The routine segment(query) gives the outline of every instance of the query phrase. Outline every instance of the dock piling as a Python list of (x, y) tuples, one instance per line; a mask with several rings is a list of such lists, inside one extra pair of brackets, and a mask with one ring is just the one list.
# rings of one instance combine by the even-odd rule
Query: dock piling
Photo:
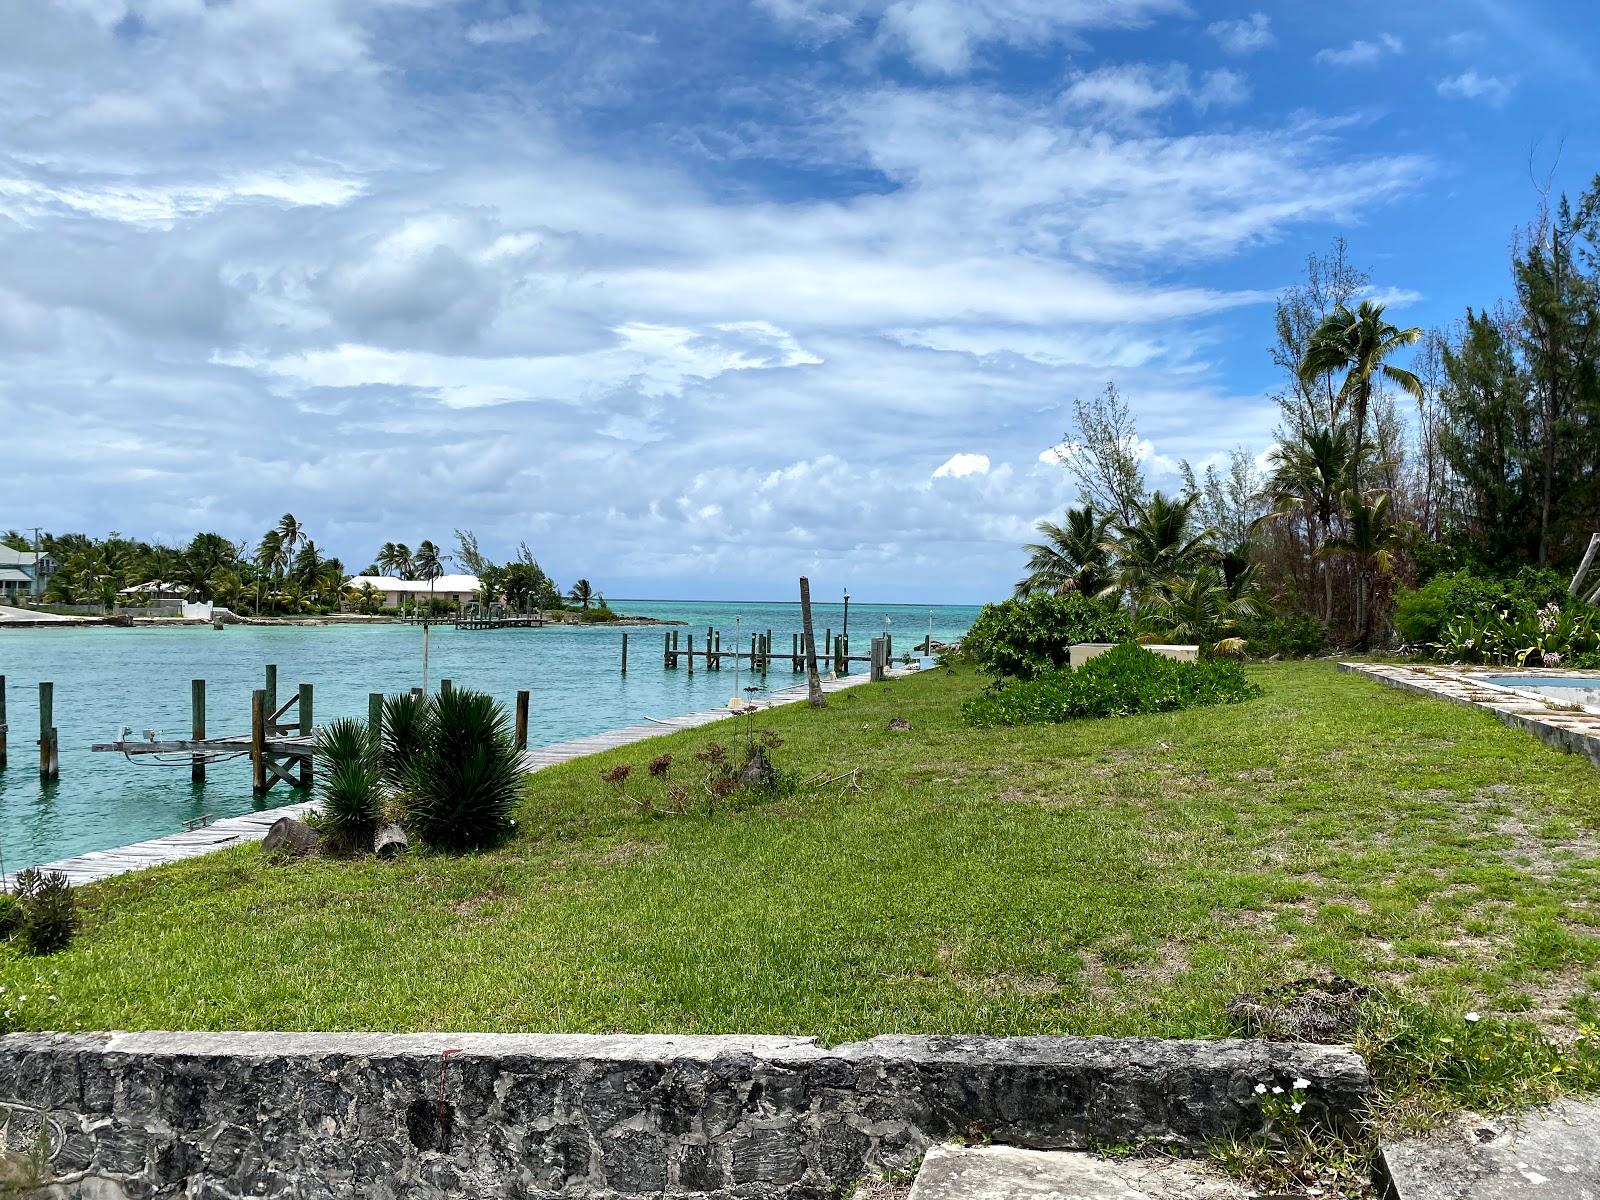
[(55, 746), (55, 728), (53, 722), (53, 682), (40, 682), (38, 686), (39, 692), (39, 757), (41, 782), (57, 779), (59, 772), (59, 764)]
[(252, 774), (252, 790), (254, 795), (259, 797), (265, 794), (267, 788), (265, 747), (267, 714), (267, 693), (264, 688), (252, 691), (251, 716), (251, 742), (250, 751)]
[(627, 631), (624, 631), (621, 636), (621, 674), (626, 675), (628, 667), (628, 651), (629, 635)]
[(268, 663), (265, 667), (265, 677), (264, 687), (266, 708), (269, 721), (278, 708), (277, 693), (277, 665)]
[[(309, 737), (314, 733), (313, 712), (313, 685), (309, 683), (300, 683), (298, 691), (298, 700), (299, 732), (303, 737)], [(300, 757), (299, 768), (299, 788), (304, 791), (310, 791), (313, 785), (313, 757), (309, 752)]]
[(686, 639), (687, 645), (687, 672), (692, 675), (694, 671), (694, 634), (689, 634)]
[(518, 751), (526, 751), (528, 743), (528, 726), (530, 694), (528, 690), (519, 690), (516, 695), (515, 720), (515, 740)]
[[(196, 741), (203, 741), (206, 737), (206, 681), (202, 679), (191, 680), (191, 738)], [(191, 782), (204, 784), (206, 777), (205, 757), (198, 753), (191, 757)]]
[(448, 695), (452, 693), (453, 689), (453, 681), (448, 678), (442, 678), (440, 682), (440, 691), (441, 695)]
[(368, 727), (373, 736), (381, 736), (384, 695), (380, 692), (369, 693), (368, 704)]
[(6, 704), (5, 675), (0, 675), (0, 769), (6, 768), (8, 759), (7, 744), (8, 722)]

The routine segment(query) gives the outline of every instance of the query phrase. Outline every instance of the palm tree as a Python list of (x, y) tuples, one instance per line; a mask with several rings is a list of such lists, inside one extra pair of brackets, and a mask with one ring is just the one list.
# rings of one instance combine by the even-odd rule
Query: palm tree
[(1031, 554), (1027, 563), (1028, 575), (1016, 584), (1015, 594), (1020, 598), (1039, 591), (1048, 591), (1059, 595), (1074, 591), (1092, 597), (1105, 585), (1109, 562), (1104, 544), (1109, 517), (1098, 515), (1091, 503), (1081, 508), (1066, 510), (1064, 525), (1042, 520), (1035, 526), (1045, 541), (1024, 545)]
[(1190, 575), (1167, 580), (1153, 592), (1140, 623), (1150, 630), (1179, 643), (1194, 643), (1208, 647), (1213, 653), (1237, 653), (1243, 650), (1246, 641), (1237, 635), (1240, 622), (1255, 616), (1253, 568), (1248, 568), (1231, 586), (1223, 571), (1206, 565)]
[(370, 614), (376, 612), (381, 605), (382, 595), (370, 581), (363, 583), (357, 593), (357, 603), (360, 611)]
[(375, 563), (381, 573), (386, 575), (391, 573), (402, 577), (411, 564), (412, 555), (408, 546), (394, 542), (385, 542), (378, 552)]
[(1369, 500), (1352, 490), (1346, 492), (1344, 498), (1348, 529), (1345, 535), (1328, 539), (1324, 546), (1325, 553), (1342, 553), (1350, 557), (1357, 567), (1356, 622), (1360, 646), (1364, 648), (1370, 639), (1370, 626), (1377, 596), (1377, 581), (1392, 574), (1396, 554), (1405, 541), (1405, 528), (1391, 518), (1391, 493), (1380, 493)]
[(303, 527), (291, 513), (285, 513), (280, 519), (277, 526), (277, 531), (285, 547), (288, 554), (292, 555), (300, 544), (305, 538)]
[(1189, 576), (1216, 560), (1212, 528), (1194, 528), (1194, 510), (1200, 498), (1197, 493), (1173, 500), (1158, 491), (1136, 506), (1133, 522), (1118, 526), (1116, 538), (1103, 543), (1115, 560), (1110, 584), (1101, 590), (1103, 596), (1125, 591), (1135, 611), (1144, 597), (1172, 578)]
[(1351, 489), (1360, 492), (1360, 474), (1368, 409), (1374, 383), (1381, 376), (1419, 400), (1425, 395), (1422, 383), (1413, 373), (1387, 364), (1384, 360), (1400, 348), (1414, 344), (1423, 334), (1419, 327), (1400, 329), (1384, 319), (1384, 306), (1363, 299), (1354, 313), (1342, 303), (1324, 318), (1310, 338), (1297, 370), (1303, 384), (1310, 385), (1320, 378), (1342, 369), (1346, 374), (1335, 404), (1350, 403), (1354, 430), (1354, 444), (1351, 459)]
[[(1309, 519), (1313, 555), (1333, 535), (1335, 518), (1340, 510), (1342, 494), (1348, 489), (1353, 459), (1349, 426), (1342, 422), (1330, 427), (1308, 429), (1299, 439), (1276, 447), (1269, 458), (1269, 474), (1264, 491), (1272, 510), (1264, 520), (1281, 519), (1303, 509)], [(1324, 623), (1330, 623), (1333, 615), (1333, 573), (1323, 569)]]
[(588, 609), (595, 598), (595, 593), (593, 587), (587, 579), (579, 579), (568, 593), (568, 601), (578, 604), (584, 609)]
[(436, 545), (430, 540), (424, 540), (419, 543), (418, 549), (410, 559), (415, 578), (426, 580), (434, 580), (444, 573), (443, 564), (449, 556), (440, 554)]

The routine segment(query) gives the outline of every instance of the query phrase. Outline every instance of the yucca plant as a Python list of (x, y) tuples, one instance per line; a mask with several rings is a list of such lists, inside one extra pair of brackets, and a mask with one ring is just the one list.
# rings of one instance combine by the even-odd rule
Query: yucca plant
[(17, 896), (21, 903), (23, 915), (21, 930), (22, 939), (29, 953), (36, 955), (50, 954), (65, 948), (77, 932), (78, 920), (76, 897), (66, 876), (59, 872), (41, 872), (33, 867), (19, 873), (15, 882)]
[(403, 790), (408, 823), (424, 842), (436, 848), (461, 851), (491, 847), (508, 837), (514, 826), (512, 812), (521, 788), (520, 763), (505, 710), (488, 694), (462, 689), (435, 697), (419, 748), (410, 759)]
[(316, 738), (320, 768), (317, 790), (320, 803), (320, 828), (329, 847), (339, 852), (352, 853), (369, 848), (381, 816), (384, 794), (383, 767), (380, 740), (365, 722), (343, 717), (321, 728)]
[(384, 781), (397, 789), (407, 787), (412, 765), (428, 741), (434, 717), (434, 701), (430, 696), (402, 693), (386, 698), (382, 707), (381, 770)]

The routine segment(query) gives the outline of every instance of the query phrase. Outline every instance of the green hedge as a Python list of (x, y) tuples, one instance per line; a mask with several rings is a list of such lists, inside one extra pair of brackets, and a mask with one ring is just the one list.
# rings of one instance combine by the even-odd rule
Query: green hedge
[(1241, 702), (1261, 695), (1261, 689), (1249, 681), (1239, 663), (1221, 659), (1204, 659), (1193, 663), (1175, 661), (1128, 643), (1101, 654), (1076, 670), (1054, 670), (1036, 678), (999, 686), (965, 702), (961, 712), (969, 724), (984, 726), (1053, 723), (1091, 717), (1120, 716)]
[(1550, 603), (1565, 608), (1573, 603), (1564, 578), (1547, 568), (1525, 567), (1514, 574), (1502, 577), (1480, 574), (1469, 569), (1434, 577), (1421, 587), (1401, 590), (1396, 597), (1394, 624), (1405, 642), (1418, 645), (1441, 642), (1446, 628), (1454, 619), (1492, 607), (1504, 612), (1514, 620), (1530, 617)]
[(1067, 665), (1069, 646), (1082, 642), (1120, 642), (1132, 640), (1133, 629), (1125, 613), (1104, 603), (1075, 594), (1061, 596), (1040, 594), (985, 606), (961, 642), (963, 655), (996, 677), (1031, 679)]

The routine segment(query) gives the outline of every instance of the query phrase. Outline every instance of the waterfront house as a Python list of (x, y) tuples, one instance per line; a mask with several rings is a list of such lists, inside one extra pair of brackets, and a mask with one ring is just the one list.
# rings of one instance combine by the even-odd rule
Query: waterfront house
[(429, 597), (455, 604), (459, 604), (476, 599), (481, 588), (481, 583), (476, 575), (464, 574), (444, 574), (433, 580), (407, 580), (386, 576), (355, 576), (347, 581), (346, 588), (360, 591), (365, 584), (369, 584), (381, 594), (381, 605), (395, 607), (418, 600), (426, 601)]
[(22, 596), (42, 594), (49, 579), (56, 569), (56, 563), (48, 553), (19, 550), (0, 544), (0, 598), (15, 598)]

